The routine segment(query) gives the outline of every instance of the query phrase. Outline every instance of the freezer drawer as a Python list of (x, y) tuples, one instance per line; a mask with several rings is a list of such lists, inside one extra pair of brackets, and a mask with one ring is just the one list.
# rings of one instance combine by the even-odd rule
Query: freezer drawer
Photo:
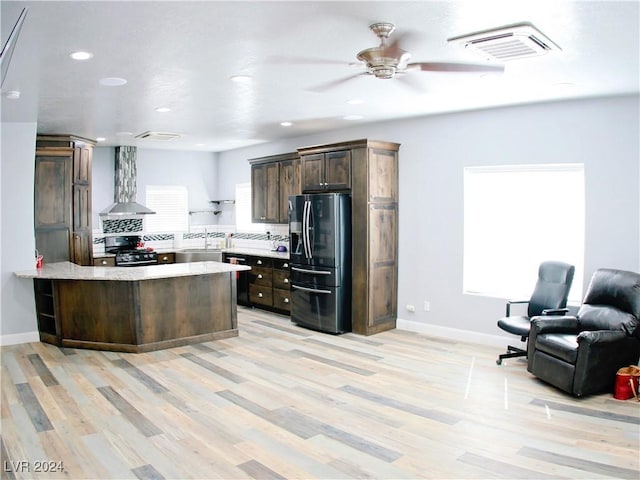
[(319, 267), (295, 264), (292, 264), (291, 271), (291, 283), (310, 285), (318, 287), (329, 286), (340, 286), (345, 284), (344, 273), (345, 269), (329, 267)]
[(351, 305), (348, 287), (336, 287), (332, 286), (320, 287), (310, 285), (291, 283), (291, 321), (301, 326), (329, 333), (342, 333), (351, 331)]

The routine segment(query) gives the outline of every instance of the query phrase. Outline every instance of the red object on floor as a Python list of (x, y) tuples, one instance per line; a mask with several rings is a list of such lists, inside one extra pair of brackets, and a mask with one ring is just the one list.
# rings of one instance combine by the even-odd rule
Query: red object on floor
[(613, 397), (620, 400), (626, 400), (633, 397), (638, 398), (637, 395), (640, 377), (640, 368), (633, 366), (621, 368), (618, 372), (617, 371)]

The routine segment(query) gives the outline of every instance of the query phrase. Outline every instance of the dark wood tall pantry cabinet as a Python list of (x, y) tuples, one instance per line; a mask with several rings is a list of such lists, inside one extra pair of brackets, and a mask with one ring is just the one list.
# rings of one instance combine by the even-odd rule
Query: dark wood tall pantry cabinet
[[(363, 139), (348, 142), (308, 147), (298, 149), (302, 164), (303, 193), (320, 191), (319, 184), (323, 183), (321, 191), (350, 191), (352, 199), (352, 329), (355, 333), (369, 335), (395, 328), (397, 317), (398, 252), (398, 152), (400, 144)], [(334, 172), (339, 172), (339, 182), (334, 178), (316, 176), (320, 159), (325, 161), (325, 172), (328, 158)], [(310, 180), (308, 174), (312, 172), (315, 180), (321, 177), (320, 181)]]
[(40, 254), (44, 255), (45, 262), (68, 261), (82, 265), (92, 265), (91, 170), (94, 141), (71, 135), (37, 135), (36, 142), (34, 191), (34, 223), (36, 246)]

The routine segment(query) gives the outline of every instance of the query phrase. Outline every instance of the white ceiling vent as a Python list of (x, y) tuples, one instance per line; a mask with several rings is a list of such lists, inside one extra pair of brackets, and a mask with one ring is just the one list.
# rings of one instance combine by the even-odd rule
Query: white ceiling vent
[(561, 50), (561, 48), (535, 28), (532, 24), (526, 22), (475, 33), (449, 38), (448, 42), (461, 44), (465, 47), (475, 51), (486, 59), (504, 62), (519, 59), (543, 55), (553, 50)]
[(159, 141), (168, 141), (176, 139), (181, 137), (181, 134), (170, 133), (156, 132), (148, 131), (135, 136), (135, 138), (146, 140)]

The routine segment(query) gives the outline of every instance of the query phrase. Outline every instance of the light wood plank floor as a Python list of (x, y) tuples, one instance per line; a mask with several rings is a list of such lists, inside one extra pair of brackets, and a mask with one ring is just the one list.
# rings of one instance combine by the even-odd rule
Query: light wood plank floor
[(144, 354), (126, 354), (61, 348), (39, 343), (2, 347), (1, 429), (2, 478), (139, 478), (262, 479), (575, 478), (639, 478), (640, 404), (632, 400), (616, 401), (609, 393), (576, 400), (531, 377), (522, 359), (495, 365), (495, 348), (454, 342), (397, 330), (367, 337), (350, 334), (333, 337), (294, 326), (284, 317), (239, 307), (239, 337)]

